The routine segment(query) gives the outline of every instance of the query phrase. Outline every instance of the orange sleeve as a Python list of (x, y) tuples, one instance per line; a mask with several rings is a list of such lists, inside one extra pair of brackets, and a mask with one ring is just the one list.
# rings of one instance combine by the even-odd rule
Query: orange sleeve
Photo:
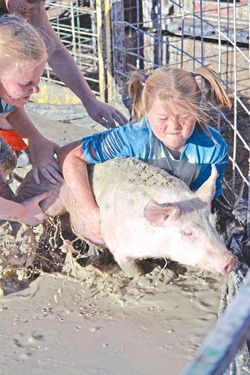
[(0, 130), (0, 137), (1, 137), (16, 151), (20, 151), (24, 150), (28, 147), (27, 145), (18, 133), (14, 130)]

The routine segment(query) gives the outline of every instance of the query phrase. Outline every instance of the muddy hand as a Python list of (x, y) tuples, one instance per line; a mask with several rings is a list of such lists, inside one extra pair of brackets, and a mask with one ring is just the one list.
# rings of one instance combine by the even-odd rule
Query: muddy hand
[(43, 175), (48, 182), (55, 184), (63, 181), (63, 179), (58, 161), (55, 157), (56, 152), (60, 146), (50, 141), (45, 138), (41, 138), (34, 142), (30, 143), (29, 148), (30, 156), (33, 167), (33, 175), (36, 183), (39, 184), (40, 182), (39, 174)]
[(110, 105), (97, 100), (91, 105), (86, 106), (86, 109), (90, 117), (102, 125), (107, 129), (116, 127), (116, 122), (120, 125), (122, 125), (128, 123), (128, 121), (124, 115)]
[(20, 219), (20, 222), (30, 225), (34, 226), (39, 224), (43, 222), (43, 221), (47, 219), (47, 215), (42, 211), (39, 205), (40, 202), (47, 198), (52, 193), (46, 192), (37, 196), (27, 200), (22, 203), (23, 209), (23, 213)]

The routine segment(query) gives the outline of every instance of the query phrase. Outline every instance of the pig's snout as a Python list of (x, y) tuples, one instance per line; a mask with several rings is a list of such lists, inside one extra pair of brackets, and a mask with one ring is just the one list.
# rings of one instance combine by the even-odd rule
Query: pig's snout
[(236, 262), (237, 258), (234, 256), (228, 256), (222, 264), (221, 271), (222, 273), (227, 274), (228, 274), (234, 270), (236, 266)]

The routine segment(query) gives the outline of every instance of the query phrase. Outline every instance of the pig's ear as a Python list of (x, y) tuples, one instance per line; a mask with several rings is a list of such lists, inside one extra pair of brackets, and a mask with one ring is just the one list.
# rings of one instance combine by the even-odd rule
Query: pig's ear
[(153, 200), (152, 200), (145, 206), (144, 211), (144, 215), (147, 220), (153, 225), (158, 226), (162, 226), (166, 223), (165, 222), (169, 220), (173, 221), (177, 220), (180, 216), (181, 215), (181, 211), (179, 207), (175, 204), (171, 203), (160, 204)]
[(212, 164), (211, 172), (210, 176), (195, 193), (196, 196), (201, 200), (206, 203), (210, 205), (213, 198), (215, 194), (216, 190), (216, 182), (218, 175), (217, 169), (216, 169), (215, 165)]

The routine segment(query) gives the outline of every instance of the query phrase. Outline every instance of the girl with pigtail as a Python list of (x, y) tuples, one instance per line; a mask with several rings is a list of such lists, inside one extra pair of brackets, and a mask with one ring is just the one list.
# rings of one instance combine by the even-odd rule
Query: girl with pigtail
[[(227, 146), (222, 136), (209, 125), (207, 110), (208, 102), (212, 101), (218, 106), (231, 107), (231, 102), (222, 86), (216, 73), (211, 69), (204, 67), (198, 68), (193, 72), (167, 67), (157, 68), (148, 78), (144, 73), (133, 72), (129, 82), (129, 92), (132, 102), (132, 123), (101, 133), (86, 137), (79, 141), (64, 147), (59, 157), (65, 181), (78, 202), (79, 212), (82, 216), (88, 230), (101, 239), (99, 207), (98, 209), (88, 180), (87, 164), (101, 163), (107, 160), (118, 157), (134, 157), (162, 169), (186, 182), (191, 189), (195, 191), (207, 180), (211, 173), (211, 164), (215, 165), (218, 172), (216, 187), (215, 198), (219, 197), (222, 191), (222, 182), (228, 157)], [(199, 87), (198, 76), (203, 83)]]

